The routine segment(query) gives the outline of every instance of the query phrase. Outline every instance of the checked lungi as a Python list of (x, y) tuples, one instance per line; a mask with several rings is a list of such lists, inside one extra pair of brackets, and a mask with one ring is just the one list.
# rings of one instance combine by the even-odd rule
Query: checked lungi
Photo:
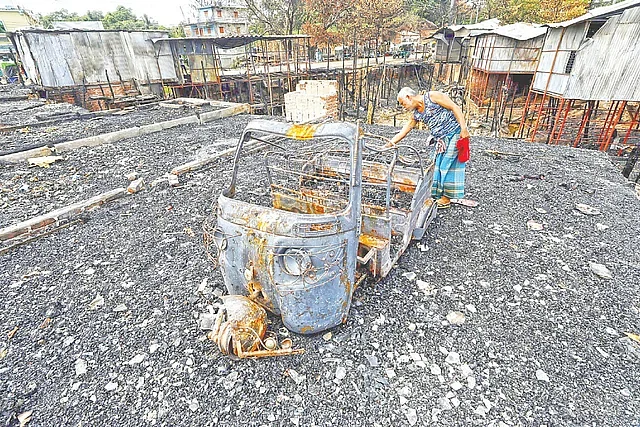
[(453, 199), (462, 199), (464, 195), (465, 163), (458, 162), (458, 151), (456, 147), (456, 143), (459, 138), (459, 133), (452, 133), (441, 139), (444, 143), (444, 151), (436, 155), (435, 160), (432, 190), (432, 197), (438, 199), (443, 196)]

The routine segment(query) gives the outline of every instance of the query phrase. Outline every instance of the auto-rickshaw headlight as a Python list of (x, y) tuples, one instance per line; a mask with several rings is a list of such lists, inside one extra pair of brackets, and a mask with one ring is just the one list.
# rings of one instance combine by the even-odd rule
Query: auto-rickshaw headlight
[(309, 253), (303, 249), (299, 248), (292, 248), (285, 251), (282, 256), (282, 264), (285, 271), (289, 274), (295, 276), (301, 276), (307, 273), (313, 266)]

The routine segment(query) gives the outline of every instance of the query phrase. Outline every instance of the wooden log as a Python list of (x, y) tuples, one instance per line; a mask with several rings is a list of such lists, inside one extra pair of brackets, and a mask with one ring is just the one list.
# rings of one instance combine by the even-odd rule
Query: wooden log
[[(170, 173), (177, 176), (181, 175), (185, 173), (194, 171), (199, 169), (211, 163), (217, 159), (225, 156), (230, 155), (235, 153), (238, 148), (234, 146), (214, 154), (206, 158), (193, 161), (187, 163), (182, 165), (177, 166), (172, 169)], [(244, 148), (248, 148), (252, 147), (259, 142), (254, 140), (253, 141), (249, 141), (244, 144)]]
[(126, 188), (118, 188), (91, 198), (67, 206), (25, 221), (0, 229), (0, 241), (6, 241), (25, 234), (29, 234), (48, 225), (55, 223), (61, 220), (70, 220), (93, 208), (101, 205), (107, 202), (121, 197), (127, 194)]

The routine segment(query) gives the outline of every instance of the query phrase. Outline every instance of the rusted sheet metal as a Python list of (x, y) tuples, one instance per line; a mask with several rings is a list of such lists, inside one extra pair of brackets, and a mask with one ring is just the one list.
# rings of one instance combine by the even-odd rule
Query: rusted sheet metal
[(267, 334), (266, 322), (267, 318), (266, 311), (258, 304), (247, 297), (240, 295), (229, 295), (221, 297), (224, 304), (218, 313), (213, 330), (209, 332), (208, 338), (215, 342), (223, 354), (240, 358), (254, 358), (298, 354), (304, 353), (304, 349), (293, 349), (291, 339), (286, 339), (279, 343), (276, 334)]
[(166, 32), (143, 32), (127, 31), (39, 30), (19, 30), (11, 35), (28, 76), (39, 86), (57, 88), (88, 85), (107, 82), (107, 75), (111, 82), (135, 81), (141, 85), (167, 80), (176, 81), (175, 68), (167, 68), (161, 73), (152, 39), (167, 36)]
[[(255, 120), (244, 131), (236, 153), (231, 183), (219, 198), (214, 225), (205, 230), (222, 272), (227, 289), (231, 295), (245, 295), (266, 309), (281, 316), (285, 326), (294, 332), (306, 334), (321, 332), (346, 320), (356, 285), (366, 272), (375, 276), (385, 276), (413, 238), (420, 237), (435, 214), (435, 206), (430, 196), (434, 163), (423, 161), (412, 147), (380, 149), (369, 143), (355, 124), (333, 123), (310, 126)], [(263, 158), (264, 171), (254, 169), (251, 183), (242, 183), (237, 173), (244, 157), (243, 147), (250, 140), (264, 141), (275, 148)], [(254, 194), (261, 186), (266, 196), (260, 203), (246, 200), (246, 193)], [(408, 152), (400, 156), (398, 150)]]

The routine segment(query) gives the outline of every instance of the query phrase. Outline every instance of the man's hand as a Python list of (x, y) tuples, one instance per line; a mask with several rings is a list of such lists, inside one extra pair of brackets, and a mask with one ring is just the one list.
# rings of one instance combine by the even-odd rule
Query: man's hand
[(467, 128), (465, 128), (461, 130), (460, 134), (460, 138), (469, 138), (470, 136), (469, 132)]

